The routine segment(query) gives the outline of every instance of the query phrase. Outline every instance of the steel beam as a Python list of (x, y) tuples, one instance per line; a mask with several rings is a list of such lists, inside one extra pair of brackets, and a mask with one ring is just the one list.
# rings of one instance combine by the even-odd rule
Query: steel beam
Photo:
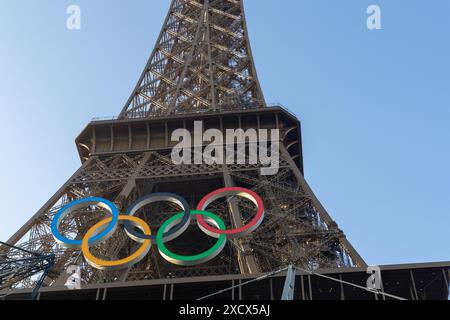
[[(259, 272), (259, 270), (255, 259), (252, 253), (249, 245), (240, 240), (239, 242), (242, 247), (243, 252), (238, 251), (237, 253), (239, 264), (241, 269), (241, 273), (246, 274), (255, 274)], [(230, 199), (229, 202), (231, 217), (235, 228), (239, 228), (243, 226), (242, 217), (235, 199)], [(226, 187), (234, 187), (234, 183), (229, 171), (227, 165), (223, 165), (223, 176), (224, 182)]]
[[(311, 199), (314, 205), (318, 210), (322, 219), (326, 223), (330, 226), (337, 225), (335, 221), (331, 217), (316, 196), (310, 187), (301, 173), (299, 168), (294, 162), (283, 144), (280, 145), (281, 153), (283, 156), (290, 164), (291, 169), (296, 177), (298, 182), (302, 188), (308, 195)], [(367, 264), (346, 238), (344, 235), (341, 235), (340, 240), (350, 254), (352, 258), (358, 266), (367, 267)]]

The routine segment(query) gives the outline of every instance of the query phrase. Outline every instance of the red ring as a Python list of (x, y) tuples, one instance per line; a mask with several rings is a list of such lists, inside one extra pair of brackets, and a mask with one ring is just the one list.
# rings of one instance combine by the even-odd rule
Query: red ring
[[(199, 203), (197, 207), (197, 210), (201, 211), (205, 210), (210, 203), (222, 197), (226, 197), (228, 192), (238, 192), (238, 197), (240, 192), (248, 195), (246, 198), (250, 200), (257, 205), (258, 209), (255, 217), (246, 225), (240, 228), (228, 230), (221, 230), (213, 227), (206, 223), (202, 215), (196, 217), (199, 225), (205, 232), (208, 231), (210, 235), (218, 237), (220, 235), (226, 235), (230, 238), (234, 238), (244, 236), (254, 231), (262, 222), (264, 218), (264, 205), (262, 200), (259, 195), (252, 191), (244, 188), (234, 187), (226, 187), (212, 192), (204, 197)], [(225, 195), (217, 197), (219, 195), (223, 193), (225, 193)]]

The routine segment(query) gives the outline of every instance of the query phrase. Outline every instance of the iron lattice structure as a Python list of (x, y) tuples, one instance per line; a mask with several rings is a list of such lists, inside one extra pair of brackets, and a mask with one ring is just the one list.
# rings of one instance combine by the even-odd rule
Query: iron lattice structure
[(206, 112), (221, 110), (238, 105), (245, 108), (257, 108), (265, 105), (263, 94), (258, 80), (250, 46), (242, 0), (215, 1), (193, 0), (195, 1), (174, 0), (154, 50), (134, 91), (120, 115), (121, 118), (136, 118), (160, 115), (169, 113)]
[[(43, 255), (39, 253), (31, 252), (22, 248), (13, 246), (0, 242), (1, 247), (0, 254), (0, 290), (7, 289), (11, 289), (18, 285), (23, 285), (24, 282), (34, 289), (29, 299), (34, 299), (39, 289), (49, 272), (54, 263), (55, 258), (53, 254)], [(3, 297), (0, 293), (0, 299)]]
[[(69, 275), (65, 272), (70, 264), (82, 266), (82, 284), (237, 274), (257, 274), (292, 264), (313, 270), (318, 268), (363, 267), (365, 263), (315, 196), (304, 179), (303, 171), (300, 122), (292, 114), (279, 106), (267, 107), (257, 77), (249, 43), (242, 0), (174, 0), (155, 48), (135, 90), (118, 118), (113, 120), (93, 121), (87, 126), (76, 140), (82, 163), (81, 167), (30, 220), (7, 241), (11, 245), (18, 245), (30, 252), (41, 252), (55, 255), (55, 262), (44, 283), (48, 286), (63, 286)], [(64, 248), (57, 244), (50, 231), (50, 224), (57, 211), (69, 202), (86, 197), (100, 197), (112, 200), (123, 212), (136, 198), (154, 192), (171, 192), (184, 196), (193, 207), (205, 194), (224, 186), (242, 186), (253, 190), (263, 197), (267, 215), (262, 226), (247, 238), (230, 241), (222, 254), (202, 266), (182, 267), (171, 265), (160, 257), (156, 248), (140, 263), (126, 270), (110, 272), (96, 270), (85, 263), (79, 251)], [(195, 120), (202, 120), (206, 128), (218, 128), (223, 131), (230, 128), (260, 128), (280, 130), (281, 150), (280, 171), (274, 176), (260, 176), (260, 166), (251, 164), (231, 165), (174, 165), (169, 157), (173, 144), (170, 140), (172, 129), (183, 128), (191, 130)], [(245, 200), (234, 198), (216, 202), (209, 208), (224, 219), (228, 226), (238, 227), (250, 220), (254, 206)], [(63, 234), (79, 238), (105, 214), (100, 208), (88, 207), (64, 219), (60, 227)], [(119, 228), (114, 236), (92, 249), (100, 258), (115, 259), (128, 255), (137, 245)], [(168, 245), (181, 254), (192, 254), (211, 245), (211, 240), (193, 226), (183, 236)], [(155, 230), (179, 209), (163, 203), (145, 206), (140, 215)], [(20, 279), (14, 286), (31, 286), (33, 281)]]

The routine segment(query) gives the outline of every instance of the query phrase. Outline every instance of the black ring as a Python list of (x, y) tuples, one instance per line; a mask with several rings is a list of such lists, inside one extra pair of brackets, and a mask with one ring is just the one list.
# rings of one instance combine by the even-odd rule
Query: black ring
[[(137, 211), (146, 205), (157, 202), (171, 202), (181, 207), (184, 212), (182, 220), (170, 230), (163, 234), (163, 241), (166, 242), (170, 241), (178, 237), (183, 233), (184, 233), (189, 226), (191, 219), (190, 207), (187, 201), (183, 198), (175, 194), (169, 193), (155, 193), (144, 197), (143, 197), (134, 202), (126, 211), (126, 215), (134, 216)], [(139, 230), (136, 230), (128, 220), (123, 225), (126, 232), (131, 238), (136, 240), (139, 239), (150, 240), (156, 243), (156, 232), (152, 231), (153, 235), (146, 235)]]

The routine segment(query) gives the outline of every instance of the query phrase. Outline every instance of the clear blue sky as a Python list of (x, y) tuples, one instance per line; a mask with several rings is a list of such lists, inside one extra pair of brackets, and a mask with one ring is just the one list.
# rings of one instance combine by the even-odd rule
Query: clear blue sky
[[(450, 260), (449, 240), (450, 212), (450, 61), (450, 2), (446, 0), (340, 0), (246, 0), (246, 10), (258, 72), (267, 101), (280, 102), (297, 114), (302, 121), (306, 177), (320, 199), (360, 253), (370, 264), (383, 264)], [(169, 0), (134, 0), (129, 2), (114, 0), (0, 0), (0, 147), (0, 188), (1, 202), (0, 239), (5, 240), (42, 206), (80, 165), (73, 140), (92, 117), (117, 115), (130, 94), (154, 45), (169, 5)], [(78, 4), (82, 10), (82, 31), (71, 32), (66, 29), (66, 9), (69, 4)], [(366, 27), (366, 9), (371, 4), (381, 5), (383, 30), (370, 32)]]

